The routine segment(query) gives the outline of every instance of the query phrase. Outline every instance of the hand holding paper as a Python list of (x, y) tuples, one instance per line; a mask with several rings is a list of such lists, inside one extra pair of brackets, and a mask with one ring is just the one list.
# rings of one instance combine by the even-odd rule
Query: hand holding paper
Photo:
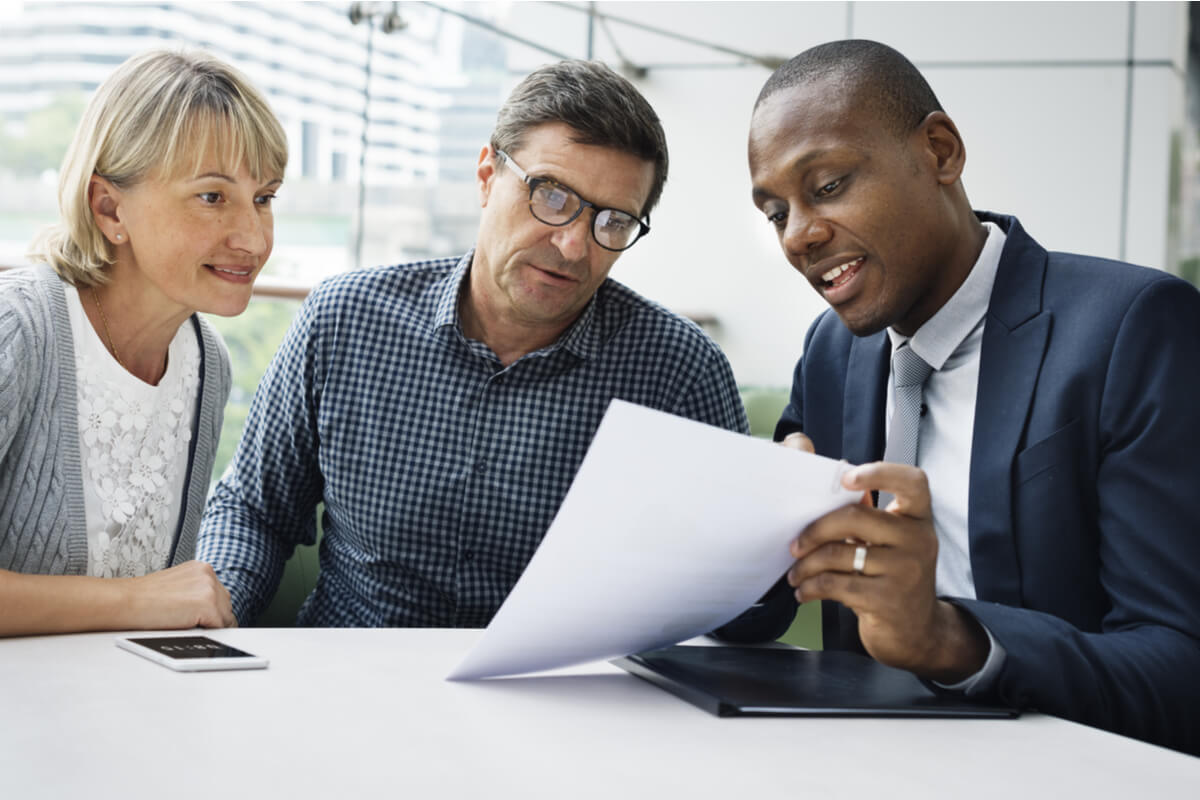
[(714, 630), (750, 607), (793, 563), (788, 544), (809, 522), (860, 497), (839, 484), (846, 464), (617, 400), (611, 404), (549, 531), (523, 574), (481, 638), (448, 678), (463, 680), (537, 671), (621, 656), (668, 645)]

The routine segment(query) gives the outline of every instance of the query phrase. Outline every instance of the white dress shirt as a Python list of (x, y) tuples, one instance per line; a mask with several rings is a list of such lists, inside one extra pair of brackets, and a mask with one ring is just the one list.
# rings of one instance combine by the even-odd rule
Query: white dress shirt
[[(907, 340), (912, 350), (934, 368), (922, 394), (926, 411), (922, 419), (918, 440), (917, 465), (925, 471), (931, 488), (934, 524), (939, 542), (936, 589), (940, 596), (976, 598), (970, 562), (968, 530), (969, 473), (982, 336), (992, 288), (1006, 236), (996, 224), (984, 223), (989, 235), (976, 263), (952, 298), (910, 338), (888, 329), (893, 351)], [(894, 409), (892, 380), (889, 375), (887, 405), (888, 430)]]
[[(970, 465), (982, 339), (989, 302), (1006, 236), (996, 224), (984, 222), (988, 235), (979, 257), (963, 283), (947, 303), (909, 338), (889, 328), (893, 352), (906, 340), (913, 351), (934, 368), (923, 391), (924, 411), (918, 437), (917, 465), (926, 472), (930, 488), (934, 526), (939, 542), (936, 572), (936, 592), (939, 597), (976, 598), (971, 564), (968, 524)], [(981, 671), (959, 683), (945, 687), (969, 692), (982, 688), (997, 674), (1006, 654), (988, 631), (990, 645), (988, 659)], [(889, 374), (886, 416), (889, 431), (894, 408), (893, 381)]]

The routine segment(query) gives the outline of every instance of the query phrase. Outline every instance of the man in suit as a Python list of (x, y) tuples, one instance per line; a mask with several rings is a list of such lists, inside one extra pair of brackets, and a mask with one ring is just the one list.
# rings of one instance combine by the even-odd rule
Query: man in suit
[[(911, 671), (936, 688), (1042, 711), (1194, 753), (1200, 753), (1200, 419), (1200, 295), (1188, 284), (1159, 271), (1083, 256), (1047, 252), (1011, 217), (973, 211), (960, 178), (966, 155), (961, 135), (915, 67), (893, 49), (874, 42), (848, 41), (817, 46), (784, 64), (764, 85), (753, 114), (748, 147), (754, 202), (776, 229), (786, 258), (832, 306), (811, 326), (776, 439), (859, 465), (845, 474), (844, 485), (864, 493), (864, 503), (834, 511), (801, 532), (791, 547), (796, 560), (775, 598), (738, 625), (765, 631), (788, 620), (793, 601), (824, 600), (825, 641), (828, 648), (862, 648), (880, 662)], [(891, 384), (904, 348), (932, 367), (914, 406), (908, 389)], [(911, 464), (880, 460), (907, 426), (916, 428)]]

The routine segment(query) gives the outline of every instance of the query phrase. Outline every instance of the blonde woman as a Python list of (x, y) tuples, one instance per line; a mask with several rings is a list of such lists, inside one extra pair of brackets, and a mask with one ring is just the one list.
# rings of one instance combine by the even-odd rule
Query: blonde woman
[(247, 307), (253, 282), (273, 248), (272, 202), (288, 161), (285, 134), (262, 96), (231, 67), (205, 54), (155, 51), (129, 59), (102, 84), (92, 98), (62, 165), (59, 194), (61, 222), (37, 240), (32, 257), (44, 264), (0, 276), (0, 635), (96, 630), (213, 627), (234, 625), (229, 596), (206, 564), (191, 560), (230, 383), (229, 357), (219, 337), (195, 311), (235, 316)]

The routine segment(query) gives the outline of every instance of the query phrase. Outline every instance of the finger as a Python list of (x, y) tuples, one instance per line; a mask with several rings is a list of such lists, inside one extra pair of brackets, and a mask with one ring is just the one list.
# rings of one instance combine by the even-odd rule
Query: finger
[(815, 454), (815, 448), (810, 438), (800, 432), (794, 432), (789, 434), (780, 442), (783, 446), (791, 449), (795, 449)]
[(237, 623), (236, 618), (233, 612), (231, 595), (225, 586), (218, 580), (213, 571), (211, 580), (216, 594), (216, 604), (218, 611), (218, 615), (221, 627), (234, 627)]
[(787, 573), (787, 581), (794, 587), (822, 572), (835, 572), (873, 577), (884, 573), (885, 559), (890, 548), (882, 547), (872, 547), (863, 543), (840, 541), (827, 544), (794, 563)]
[(857, 614), (862, 603), (863, 593), (866, 587), (872, 585), (877, 579), (847, 573), (825, 571), (806, 578), (795, 585), (795, 595), (798, 602), (810, 602), (814, 600), (833, 600), (841, 603), (852, 610)]
[(231, 608), (227, 605), (223, 606), (217, 605), (201, 614), (198, 626), (206, 628), (215, 628), (232, 627), (236, 626), (236, 619), (233, 614)]
[(931, 501), (927, 478), (923, 470), (911, 465), (882, 462), (873, 462), (855, 467), (845, 472), (842, 479), (843, 485), (847, 489), (867, 492), (880, 491), (893, 495), (894, 499), (886, 510), (912, 517), (925, 518), (931, 516)]
[(899, 515), (885, 513), (865, 504), (854, 504), (837, 509), (819, 518), (803, 530), (790, 544), (790, 554), (797, 559), (805, 558), (822, 546), (833, 543), (844, 543), (848, 540), (875, 545), (895, 545), (902, 541), (910, 519)]
[(214, 601), (214, 621), (216, 627), (231, 627), (235, 622), (230, 598), (224, 587), (218, 586), (217, 591), (218, 594)]

